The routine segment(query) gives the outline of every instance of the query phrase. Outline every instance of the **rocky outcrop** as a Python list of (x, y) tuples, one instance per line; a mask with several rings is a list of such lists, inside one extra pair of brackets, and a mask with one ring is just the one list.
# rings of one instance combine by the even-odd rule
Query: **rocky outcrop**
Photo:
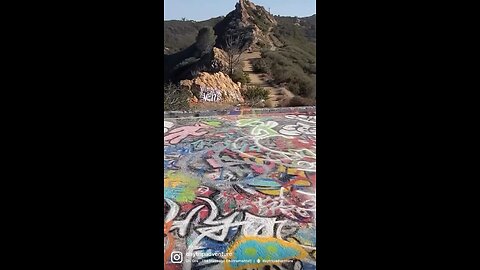
[(212, 54), (213, 56), (211, 61), (212, 61), (211, 65), (217, 67), (219, 71), (227, 71), (228, 69), (228, 57), (226, 52), (221, 49), (214, 47), (213, 50)]
[(266, 11), (264, 7), (255, 5), (255, 4), (247, 0), (239, 0), (239, 3), (236, 4), (236, 11), (242, 15), (240, 17), (242, 22), (246, 24), (250, 24), (255, 23), (255, 17), (262, 17), (265, 21), (267, 24), (271, 24), (273, 26), (277, 25), (277, 23), (273, 16), (268, 12)]
[(241, 94), (241, 84), (233, 82), (229, 76), (221, 72), (219, 72), (212, 74), (205, 72), (201, 72), (196, 77), (191, 80), (184, 80), (180, 81), (180, 85), (185, 89), (190, 91), (194, 97), (192, 100), (198, 100), (208, 102), (244, 103), (244, 100)]
[(210, 52), (199, 59), (195, 60), (191, 65), (186, 65), (182, 71), (178, 69), (174, 70), (176, 72), (175, 81), (186, 80), (191, 80), (197, 76), (201, 72), (215, 73), (218, 72), (228, 72), (228, 57), (226, 53), (222, 50), (218, 48), (214, 47)]
[(218, 37), (217, 40), (216, 47), (223, 48), (226, 44), (226, 38), (231, 35), (240, 36), (244, 39), (244, 47), (255, 47), (258, 42), (266, 44), (271, 43), (268, 37), (269, 29), (278, 24), (274, 18), (270, 13), (266, 11), (264, 7), (255, 5), (255, 4), (247, 0), (239, 0), (235, 7), (235, 10), (231, 12), (220, 22), (215, 27), (215, 32)]

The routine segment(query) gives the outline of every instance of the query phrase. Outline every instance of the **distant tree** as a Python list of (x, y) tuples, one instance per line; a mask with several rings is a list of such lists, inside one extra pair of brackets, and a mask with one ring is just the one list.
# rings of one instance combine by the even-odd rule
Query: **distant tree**
[(200, 30), (196, 38), (196, 47), (200, 52), (201, 55), (205, 55), (203, 54), (210, 52), (214, 45), (216, 40), (216, 35), (214, 34), (214, 30), (210, 27), (205, 27)]
[(225, 39), (225, 43), (222, 49), (226, 52), (228, 60), (228, 71), (230, 76), (234, 75), (235, 67), (239, 66), (241, 55), (248, 49), (245, 43), (244, 44), (243, 36), (239, 34), (228, 34)]
[(182, 21), (186, 21), (186, 18), (184, 17), (181, 18)]

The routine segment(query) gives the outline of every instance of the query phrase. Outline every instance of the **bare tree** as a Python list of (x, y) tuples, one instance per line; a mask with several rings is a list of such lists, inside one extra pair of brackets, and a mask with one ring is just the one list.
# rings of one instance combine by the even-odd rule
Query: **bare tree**
[(241, 56), (247, 49), (246, 43), (244, 41), (243, 35), (237, 34), (230, 34), (225, 37), (225, 43), (222, 49), (226, 52), (228, 60), (228, 71), (230, 76), (232, 76), (237, 65), (239, 64)]

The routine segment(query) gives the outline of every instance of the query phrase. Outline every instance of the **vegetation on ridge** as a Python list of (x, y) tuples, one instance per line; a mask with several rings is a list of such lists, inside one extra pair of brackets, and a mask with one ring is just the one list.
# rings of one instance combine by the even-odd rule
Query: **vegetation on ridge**
[(180, 51), (189, 47), (194, 43), (198, 33), (201, 28), (208, 27), (214, 27), (217, 23), (223, 19), (223, 17), (218, 17), (207, 20), (198, 22), (192, 21), (188, 21), (174, 20), (164, 21), (164, 53), (169, 55)]

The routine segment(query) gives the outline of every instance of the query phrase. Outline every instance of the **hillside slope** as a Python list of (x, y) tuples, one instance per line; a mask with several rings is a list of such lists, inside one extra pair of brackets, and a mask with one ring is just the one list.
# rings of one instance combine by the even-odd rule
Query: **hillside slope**
[(164, 54), (172, 54), (180, 51), (187, 48), (194, 43), (199, 30), (205, 27), (213, 27), (224, 18), (222, 16), (203, 21), (196, 22), (194, 21), (186, 21), (174, 20), (164, 21)]

